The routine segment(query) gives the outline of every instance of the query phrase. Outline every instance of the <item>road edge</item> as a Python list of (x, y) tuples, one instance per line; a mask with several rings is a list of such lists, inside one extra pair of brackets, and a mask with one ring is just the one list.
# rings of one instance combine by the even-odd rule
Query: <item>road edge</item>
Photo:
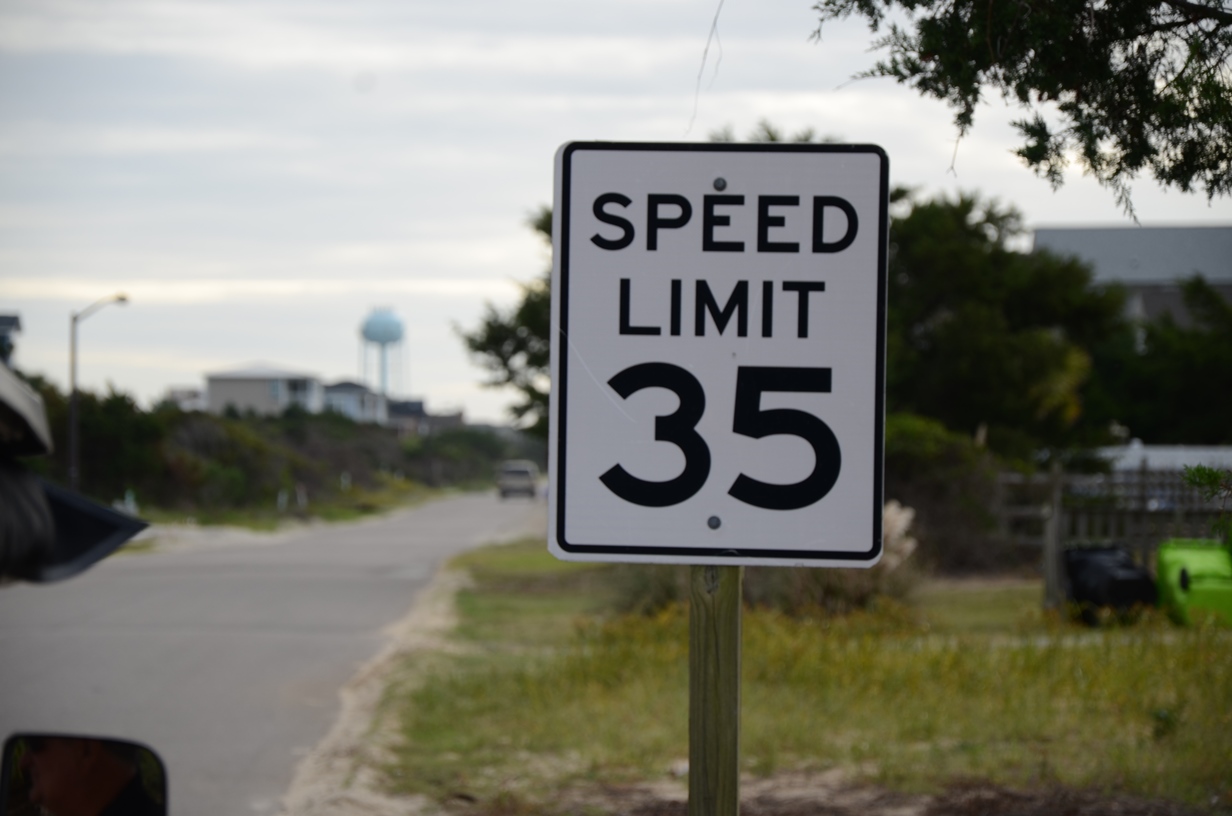
[(447, 637), (457, 622), (454, 602), (457, 592), (469, 584), (469, 573), (445, 566), (439, 569), (428, 586), (419, 594), (407, 615), (384, 630), (389, 640), (376, 656), (365, 663), (339, 691), (341, 709), (326, 736), (298, 763), (290, 786), (282, 799), (279, 816), (353, 816), (357, 814), (421, 814), (431, 805), (427, 797), (394, 797), (381, 792), (376, 768), (395, 735), (396, 723), (376, 723), (377, 712), (394, 670), (410, 655), (450, 649)]

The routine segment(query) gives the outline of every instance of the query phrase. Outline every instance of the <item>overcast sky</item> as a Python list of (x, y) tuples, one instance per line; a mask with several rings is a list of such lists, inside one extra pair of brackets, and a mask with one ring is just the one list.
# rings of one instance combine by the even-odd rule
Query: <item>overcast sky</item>
[[(1020, 208), (1029, 225), (1130, 224), (1107, 191), (1075, 172), (1057, 194), (1012, 156), (1014, 115), (997, 102), (979, 112), (974, 132), (956, 146), (951, 111), (887, 80), (848, 81), (873, 62), (868, 31), (855, 21), (827, 27), (817, 43), (811, 0), (725, 0), (700, 85), (697, 78), (718, 0), (519, 0), (399, 0), (195, 2), (191, 0), (8, 0), (0, 6), (0, 311), (21, 314), (17, 364), (67, 386), (69, 313), (113, 292), (127, 292), (131, 304), (106, 307), (81, 324), (79, 377), (84, 387), (102, 389), (109, 383), (149, 404), (171, 386), (202, 386), (205, 373), (258, 361), (316, 373), (328, 381), (360, 374), (359, 324), (373, 306), (390, 306), (406, 322), (406, 340), (390, 382), (397, 393), (427, 398), (430, 410), (464, 409), (471, 420), (501, 420), (510, 395), (480, 387), (483, 373), (467, 359), (454, 327), (474, 327), (486, 302), (506, 306), (548, 262), (548, 252), (524, 224), (529, 212), (551, 201), (553, 154), (570, 140), (702, 140), (726, 125), (743, 137), (763, 118), (791, 132), (807, 127), (846, 141), (879, 143), (890, 155), (892, 183), (916, 186), (926, 194), (974, 189)], [(1145, 181), (1135, 186), (1135, 204), (1146, 225), (1230, 223), (1232, 202), (1164, 192)]]

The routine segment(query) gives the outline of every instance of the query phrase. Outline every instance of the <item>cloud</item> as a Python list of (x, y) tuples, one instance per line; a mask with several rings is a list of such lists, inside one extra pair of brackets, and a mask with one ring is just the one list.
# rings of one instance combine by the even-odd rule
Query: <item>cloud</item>
[(144, 125), (120, 126), (84, 126), (38, 121), (6, 123), (0, 137), (0, 156), (92, 155), (108, 156), (226, 152), (257, 150), (274, 151), (302, 150), (313, 146), (314, 141), (302, 135), (284, 135), (232, 129), (204, 128), (173, 128)]
[(133, 302), (150, 303), (202, 304), (234, 300), (252, 303), (266, 300), (284, 303), (290, 298), (329, 298), (341, 295), (368, 295), (375, 296), (408, 295), (449, 298), (485, 298), (501, 301), (512, 300), (520, 290), (512, 280), (491, 278), (426, 278), (380, 279), (347, 276), (328, 280), (316, 279), (247, 279), (213, 278), (167, 280), (145, 279), (110, 279), (104, 288), (96, 278), (7, 278), (1, 286), (6, 297), (13, 298), (86, 302), (97, 298), (101, 288), (127, 294)]
[[(509, 32), (477, 10), (470, 17), (471, 27), (461, 28), (453, 21), (435, 21), (428, 15), (399, 15), (390, 5), (254, 2), (239, 4), (182, 0), (176, 2), (140, 0), (29, 0), (5, 3), (0, 13), (0, 50), (14, 54), (57, 54), (140, 55), (211, 60), (249, 68), (272, 69), (314, 67), (350, 71), (446, 71), (467, 70), (521, 74), (577, 71), (649, 76), (685, 51), (692, 55), (698, 47), (695, 37), (643, 31), (622, 35), (580, 35), (575, 32), (543, 33)], [(655, 48), (646, 48), (648, 38), (655, 40)]]
[(91, 363), (103, 368), (145, 369), (168, 375), (172, 378), (178, 376), (183, 383), (193, 382), (195, 372), (227, 369), (235, 365), (235, 359), (225, 355), (186, 351), (182, 348), (164, 350), (145, 348), (103, 346), (97, 349), (91, 349)]

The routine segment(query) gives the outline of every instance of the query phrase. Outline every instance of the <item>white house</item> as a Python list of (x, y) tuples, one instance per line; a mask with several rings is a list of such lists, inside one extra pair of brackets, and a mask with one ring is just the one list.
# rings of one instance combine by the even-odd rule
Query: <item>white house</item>
[(231, 407), (241, 412), (251, 411), (259, 415), (278, 415), (292, 405), (298, 405), (311, 413), (320, 413), (324, 407), (324, 392), (322, 384), (314, 374), (283, 369), (261, 364), (255, 364), (244, 368), (206, 374), (208, 411), (219, 415)]
[(359, 382), (342, 381), (324, 387), (324, 402), (326, 410), (331, 410), (348, 417), (356, 422), (373, 423), (384, 425), (388, 423), (388, 413), (386, 399)]

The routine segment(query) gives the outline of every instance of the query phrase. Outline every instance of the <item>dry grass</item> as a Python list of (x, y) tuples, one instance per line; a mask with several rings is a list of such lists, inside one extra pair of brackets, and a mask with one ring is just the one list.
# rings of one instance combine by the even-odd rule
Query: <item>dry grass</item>
[[(742, 753), (748, 772), (763, 775), (789, 769), (842, 767), (895, 791), (938, 791), (954, 780), (975, 778), (1007, 786), (1115, 791), (1203, 805), (1232, 797), (1232, 636), (1213, 627), (1182, 631), (1151, 615), (1133, 628), (1085, 631), (1022, 609), (1030, 590), (991, 591), (953, 599), (923, 597), (918, 609), (893, 604), (843, 617), (794, 618), (762, 610), (745, 612)], [(427, 794), (439, 801), (527, 802), (548, 813), (554, 792), (570, 785), (664, 778), (687, 754), (687, 610), (675, 605), (654, 616), (603, 617), (607, 568), (562, 566), (541, 552), (542, 542), (525, 542), (469, 556), (477, 585), (460, 599), (467, 654), (449, 659), (420, 687), (388, 702), (401, 715), (404, 741), (390, 776), (394, 790)]]

